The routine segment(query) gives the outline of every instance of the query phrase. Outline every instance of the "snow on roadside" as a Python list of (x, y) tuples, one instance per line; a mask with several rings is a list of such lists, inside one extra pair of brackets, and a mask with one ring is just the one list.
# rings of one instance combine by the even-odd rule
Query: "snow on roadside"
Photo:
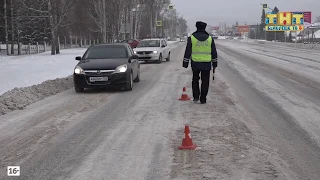
[(219, 50), (219, 54), (223, 57), (223, 59), (227, 61), (230, 66), (241, 74), (246, 80), (250, 82), (260, 91), (264, 93), (269, 97), (273, 99), (281, 108), (290, 114), (295, 118), (296, 122), (306, 129), (307, 129), (313, 139), (314, 138), (320, 145), (320, 132), (318, 131), (320, 127), (320, 123), (319, 119), (320, 115), (320, 111), (319, 107), (315, 104), (293, 93), (287, 88), (279, 84), (273, 80), (267, 78), (255, 71), (251, 69), (244, 64), (238, 61), (234, 58)]
[(63, 78), (59, 78), (52, 80), (48, 80), (38, 85), (34, 85), (29, 87), (17, 88), (15, 88), (5, 93), (0, 96), (0, 115), (3, 115), (15, 110), (21, 110), (25, 108), (26, 106), (50, 96), (54, 95), (69, 89), (73, 87), (73, 81), (72, 76), (68, 76), (70, 77)]
[[(174, 155), (171, 177), (178, 180), (193, 179), (193, 180), (208, 179), (262, 179), (266, 180), (270, 179), (286, 179), (276, 162), (276, 160), (272, 159), (270, 154), (271, 150), (262, 143), (258, 141), (248, 127), (250, 116), (239, 103), (233, 92), (222, 77), (217, 76), (213, 86), (211, 85), (208, 96), (208, 102), (204, 105), (187, 102), (179, 109), (180, 118), (184, 119), (189, 122), (192, 140), (200, 148), (190, 151), (181, 151), (176, 148), (181, 145), (184, 129), (177, 130), (173, 145)], [(190, 88), (190, 84), (186, 88)]]
[(50, 55), (50, 52), (45, 52), (40, 54), (3, 57), (0, 56), (0, 95), (14, 88), (19, 87), (26, 87), (34, 85), (39, 84), (47, 80), (66, 77), (72, 74), (74, 66), (79, 62), (75, 60), (75, 56), (82, 56), (86, 49), (87, 48), (78, 48), (76, 49), (71, 49), (61, 50), (61, 54), (55, 55)]

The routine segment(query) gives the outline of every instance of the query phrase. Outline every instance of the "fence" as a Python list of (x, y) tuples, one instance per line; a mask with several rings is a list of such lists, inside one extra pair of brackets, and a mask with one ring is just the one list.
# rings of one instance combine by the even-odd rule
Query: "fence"
[[(8, 52), (7, 49), (6, 44), (0, 44), (0, 55), (20, 55), (35, 54), (42, 53), (47, 51), (51, 51), (51, 45), (46, 42), (38, 43), (38, 42), (34, 44), (24, 44), (20, 43), (20, 49), (18, 45), (19, 44), (14, 44), (13, 47), (13, 54), (11, 53), (12, 51), (12, 45), (10, 44), (8, 44)], [(71, 40), (71, 43), (67, 43), (66, 39), (65, 42), (66, 43), (60, 44), (60, 49), (64, 49), (77, 48), (84, 47), (86, 48), (93, 44), (98, 44), (99, 42), (99, 40), (92, 40), (80, 39), (78, 43), (78, 41), (76, 38), (73, 44)]]

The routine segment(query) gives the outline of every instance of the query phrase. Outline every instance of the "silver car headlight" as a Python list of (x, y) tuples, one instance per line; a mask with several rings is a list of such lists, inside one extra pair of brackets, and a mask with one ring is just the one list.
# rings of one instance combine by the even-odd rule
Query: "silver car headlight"
[(84, 70), (79, 66), (76, 66), (74, 70), (74, 73), (77, 74), (85, 74)]
[(134, 50), (134, 54), (137, 54), (136, 50), (135, 52)]
[(157, 51), (153, 51), (154, 54), (157, 54), (159, 52)]
[(121, 73), (126, 72), (128, 67), (127, 66), (125, 63), (124, 65), (122, 65), (118, 66), (114, 72), (115, 73)]

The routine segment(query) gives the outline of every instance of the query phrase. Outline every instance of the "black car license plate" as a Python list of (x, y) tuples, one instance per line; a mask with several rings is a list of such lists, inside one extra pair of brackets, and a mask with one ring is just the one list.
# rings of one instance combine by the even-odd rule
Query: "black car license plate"
[(89, 80), (91, 82), (99, 82), (108, 81), (108, 77), (90, 77)]

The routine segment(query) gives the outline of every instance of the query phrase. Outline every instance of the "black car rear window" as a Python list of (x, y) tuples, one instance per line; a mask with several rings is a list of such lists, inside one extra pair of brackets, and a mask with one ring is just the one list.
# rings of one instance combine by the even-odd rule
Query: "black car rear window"
[(107, 45), (105, 46), (93, 46), (88, 49), (84, 56), (84, 59), (107, 59), (122, 58), (126, 58), (128, 57), (128, 53), (126, 47), (124, 46), (113, 46)]

